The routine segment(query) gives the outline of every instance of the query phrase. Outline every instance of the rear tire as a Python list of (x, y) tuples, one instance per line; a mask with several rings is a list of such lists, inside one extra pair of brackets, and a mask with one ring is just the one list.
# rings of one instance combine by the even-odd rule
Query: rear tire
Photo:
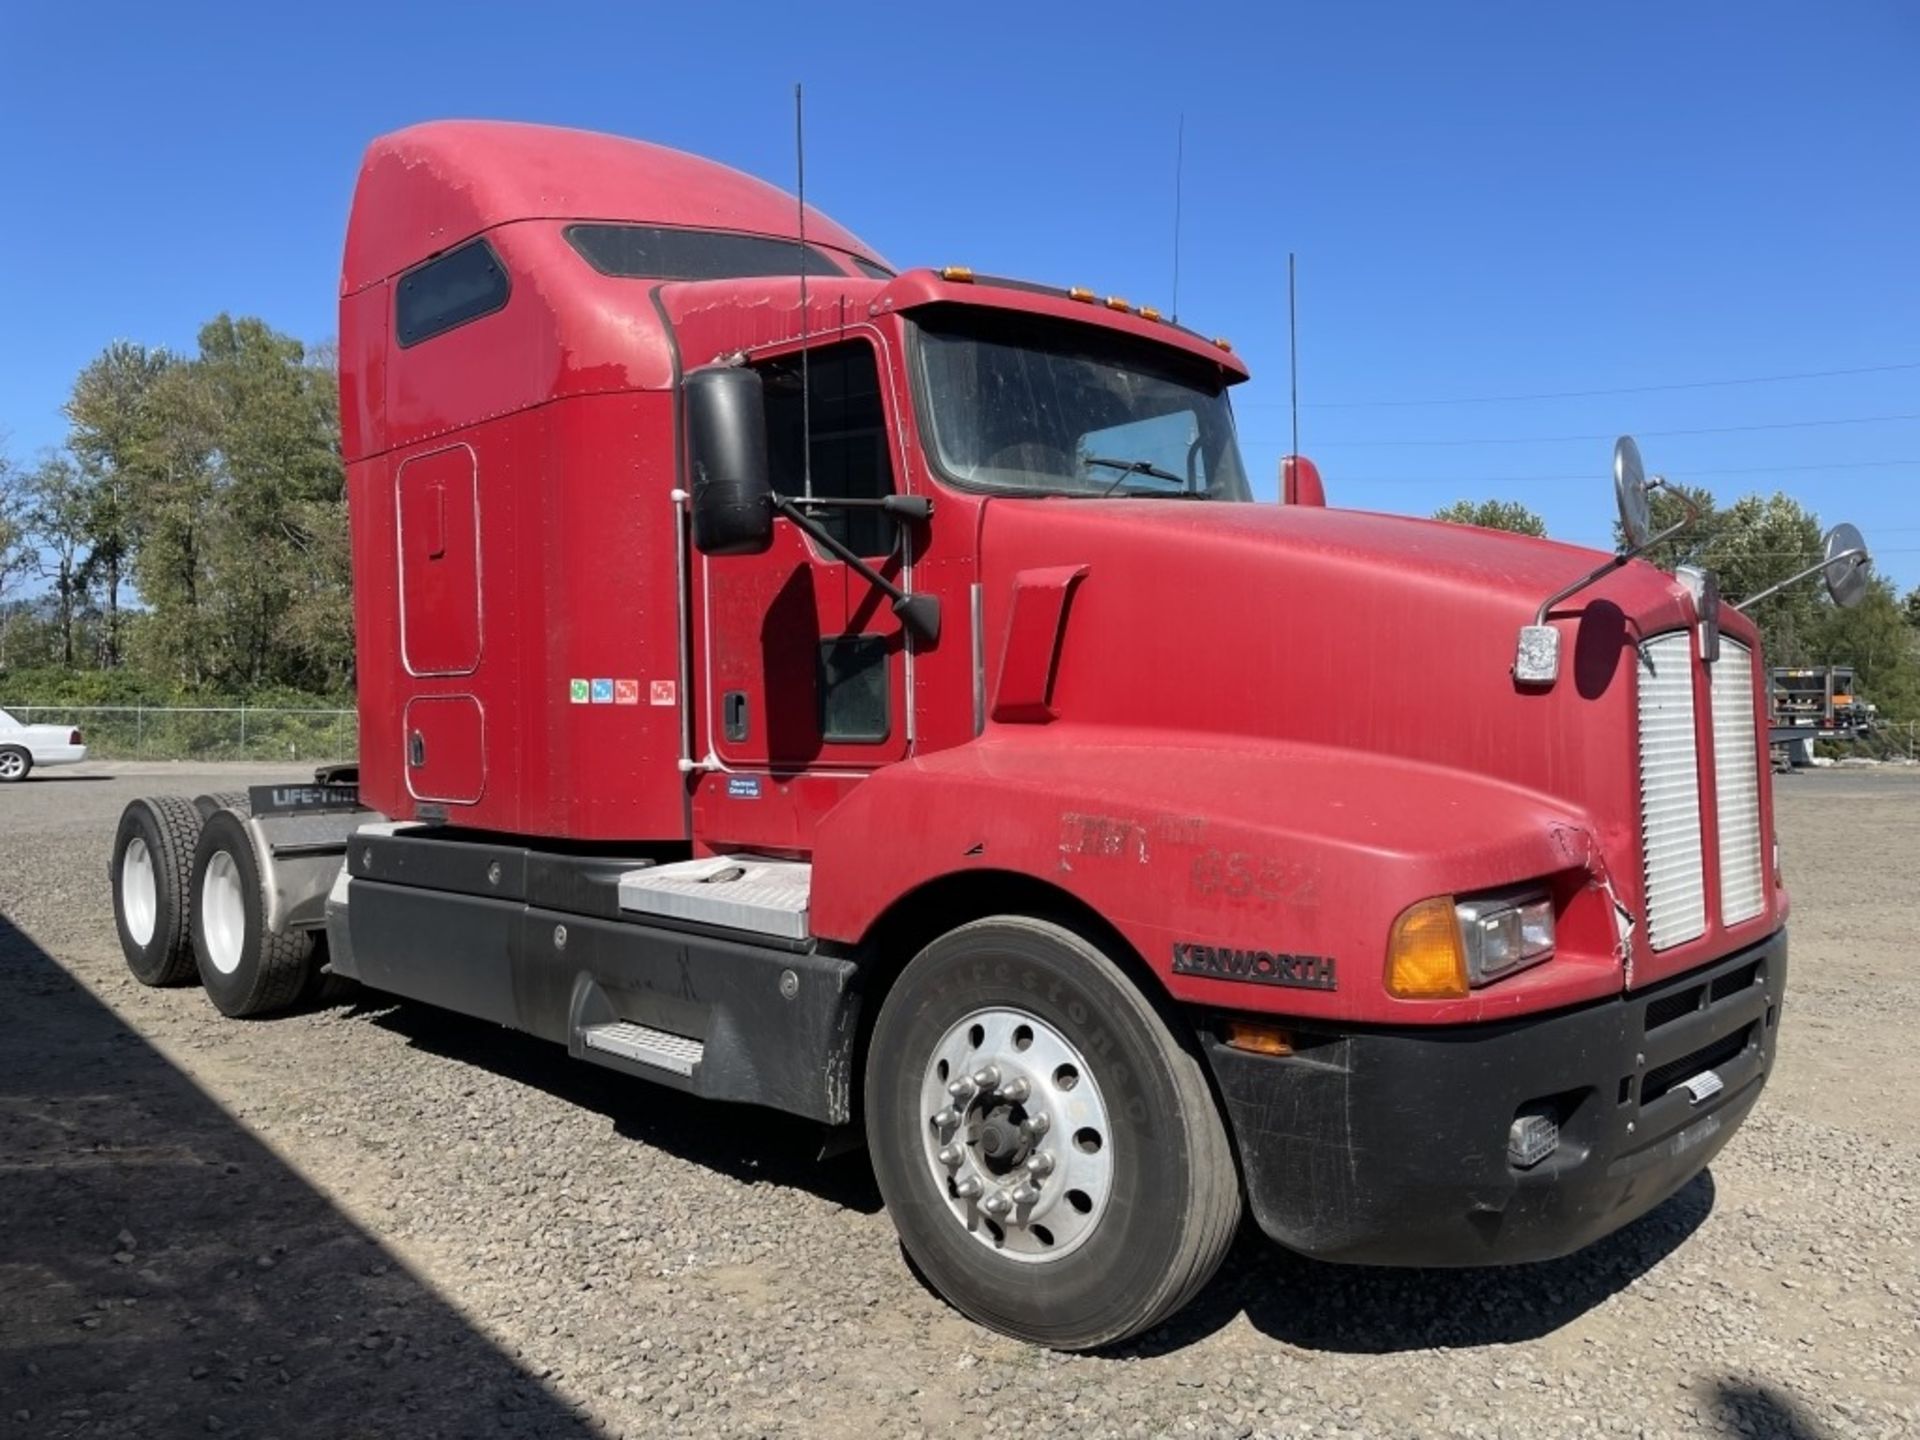
[[(1111, 958), (1072, 929), (1022, 917), (997, 917), (966, 925), (934, 941), (902, 972), (876, 1019), (865, 1080), (866, 1125), (876, 1176), (904, 1247), (931, 1284), (957, 1308), (984, 1326), (1065, 1351), (1109, 1346), (1150, 1328), (1187, 1303), (1215, 1272), (1238, 1227), (1241, 1190), (1225, 1127), (1191, 1038), (1181, 1036)], [(998, 1077), (979, 1089), (967, 1071), (976, 1064)], [(971, 1093), (949, 1098), (949, 1078)]]
[(202, 823), (200, 813), (189, 800), (173, 795), (137, 798), (124, 809), (116, 834), (110, 868), (116, 927), (129, 970), (141, 984), (157, 987), (179, 985), (194, 978), (195, 966), (189, 930), (192, 864)]
[(301, 998), (311, 971), (315, 941), (312, 932), (292, 931), (279, 936), (266, 934), (259, 871), (245, 825), (232, 811), (220, 810), (209, 818), (201, 832), (193, 860), (191, 933), (194, 957), (202, 983), (214, 1005), (228, 1017), (248, 1017), (286, 1008)]
[(16, 746), (0, 747), (0, 783), (19, 783), (27, 778), (32, 768), (32, 756), (26, 749)]

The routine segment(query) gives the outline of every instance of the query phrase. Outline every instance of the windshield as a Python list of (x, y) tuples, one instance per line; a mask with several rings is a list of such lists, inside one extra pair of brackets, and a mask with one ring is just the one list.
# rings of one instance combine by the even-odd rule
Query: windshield
[(1134, 495), (1246, 501), (1250, 496), (1224, 388), (1207, 368), (1151, 343), (1088, 326), (1024, 315), (956, 307), (956, 312), (935, 313), (919, 325), (917, 350), (925, 440), (939, 470), (959, 484), (1013, 493), (1079, 496)]

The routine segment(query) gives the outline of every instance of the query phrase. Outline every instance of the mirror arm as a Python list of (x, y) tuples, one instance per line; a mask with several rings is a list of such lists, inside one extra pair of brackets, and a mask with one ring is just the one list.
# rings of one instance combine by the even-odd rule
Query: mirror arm
[(1775, 594), (1811, 576), (1840, 561), (1858, 561), (1865, 558), (1868, 553), (1864, 547), (1854, 547), (1820, 561), (1802, 571), (1732, 605), (1733, 609), (1743, 612), (1750, 606)]
[(1619, 552), (1602, 565), (1545, 599), (1536, 612), (1534, 626), (1544, 626), (1550, 613), (1556, 606), (1620, 568), (1647, 551), (1684, 530), (1697, 519), (1698, 510), (1690, 506), (1688, 515), (1665, 530), (1651, 536), (1642, 544)]
[(939, 632), (939, 611), (937, 597), (912, 595), (888, 579), (836, 537), (792, 499), (774, 493), (770, 497), (773, 508), (806, 534), (835, 555), (891, 600), (893, 610), (907, 626), (930, 642), (937, 640)]

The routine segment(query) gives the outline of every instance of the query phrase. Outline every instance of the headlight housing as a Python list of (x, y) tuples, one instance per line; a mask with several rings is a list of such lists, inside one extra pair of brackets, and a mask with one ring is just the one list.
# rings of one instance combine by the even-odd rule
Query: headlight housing
[(1470, 985), (1476, 988), (1550, 958), (1555, 949), (1555, 918), (1551, 895), (1542, 887), (1530, 887), (1461, 901), (1455, 907)]
[(1389, 938), (1386, 989), (1400, 999), (1463, 998), (1474, 990), (1550, 958), (1555, 949), (1555, 917), (1551, 895), (1544, 886), (1530, 884), (1456, 902), (1452, 896), (1433, 897), (1409, 907), (1397, 919)]

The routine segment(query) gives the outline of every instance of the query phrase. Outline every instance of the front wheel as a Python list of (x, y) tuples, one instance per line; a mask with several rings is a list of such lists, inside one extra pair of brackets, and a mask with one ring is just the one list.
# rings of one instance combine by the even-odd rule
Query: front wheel
[(0, 748), (0, 783), (17, 783), (25, 780), (33, 768), (31, 752), (21, 747), (7, 746)]
[(876, 1175), (903, 1244), (930, 1282), (956, 1307), (982, 1324), (1022, 1339), (1072, 1351), (1110, 1345), (1149, 1328), (1184, 1305), (1213, 1274), (1233, 1237), (1241, 1211), (1238, 1178), (1224, 1126), (1198, 1058), (1109, 957), (1071, 929), (1021, 917), (999, 917), (967, 925), (933, 942), (905, 969), (877, 1016), (866, 1076), (866, 1124)]

